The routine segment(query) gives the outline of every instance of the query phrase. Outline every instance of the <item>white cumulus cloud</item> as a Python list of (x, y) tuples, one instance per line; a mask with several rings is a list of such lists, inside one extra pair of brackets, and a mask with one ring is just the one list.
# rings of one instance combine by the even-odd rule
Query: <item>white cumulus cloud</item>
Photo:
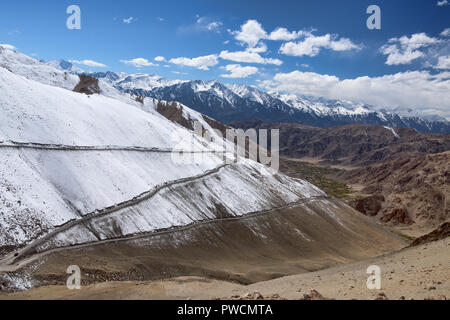
[(259, 53), (249, 50), (244, 51), (239, 51), (235, 52), (223, 51), (220, 54), (220, 58), (236, 62), (244, 63), (248, 63), (267, 64), (280, 65), (284, 63), (279, 59), (267, 58), (263, 58)]
[(74, 64), (83, 65), (91, 67), (106, 67), (108, 66), (102, 63), (91, 60), (70, 60), (69, 62), (73, 63)]
[(440, 35), (443, 37), (450, 37), (450, 28), (448, 28), (443, 31), (442, 32)]
[(286, 55), (299, 57), (304, 56), (308, 56), (313, 57), (318, 55), (322, 49), (329, 49), (335, 51), (339, 51), (358, 50), (362, 47), (353, 43), (350, 39), (344, 38), (339, 38), (335, 35), (328, 34), (321, 36), (315, 36), (311, 34), (301, 41), (297, 42), (288, 42), (283, 44), (280, 49), (280, 52)]
[[(344, 38), (340, 38), (336, 35), (327, 34), (322, 36), (317, 36), (313, 35), (314, 30), (306, 31), (302, 30), (298, 31), (290, 31), (286, 28), (280, 27), (277, 28), (269, 34), (257, 20), (249, 20), (242, 25), (240, 30), (231, 32), (235, 37), (235, 39), (247, 45), (250, 49), (261, 45), (262, 40), (283, 41), (291, 41), (283, 44), (280, 50), (280, 53), (293, 56), (302, 56), (306, 55), (310, 56), (314, 56), (318, 54), (322, 48), (326, 48), (336, 51), (344, 51), (356, 49), (360, 49), (361, 47), (353, 43), (350, 39)], [(292, 41), (302, 38), (302, 41), (294, 42)]]
[(222, 74), (221, 77), (226, 78), (246, 78), (257, 73), (258, 72), (258, 68), (249, 66), (244, 67), (238, 64), (230, 64), (225, 67), (226, 72), (227, 71), (231, 73), (227, 74)]
[(128, 60), (120, 60), (121, 62), (125, 64), (132, 65), (139, 68), (140, 67), (146, 67), (157, 66), (157, 64), (155, 64), (144, 58), (134, 58), (136, 59)]
[(215, 21), (208, 17), (199, 17), (197, 20), (196, 25), (197, 23), (197, 28), (202, 29), (209, 31), (214, 31), (218, 32), (220, 27), (224, 24), (220, 21)]
[(192, 58), (181, 57), (172, 59), (168, 62), (178, 65), (180, 65), (192, 67), (202, 70), (209, 70), (209, 68), (214, 66), (218, 64), (218, 55), (214, 54), (213, 55), (203, 56)]
[(297, 39), (306, 36), (311, 35), (311, 31), (290, 31), (285, 28), (281, 27), (277, 28), (269, 34), (263, 27), (261, 23), (256, 20), (249, 20), (242, 25), (240, 30), (231, 32), (235, 37), (235, 39), (244, 43), (250, 48), (254, 47), (259, 44), (260, 40), (284, 41), (289, 41)]
[(438, 58), (438, 62), (436, 66), (434, 67), (437, 69), (443, 69), (450, 70), (450, 56), (442, 56)]
[(181, 26), (178, 28), (178, 32), (182, 34), (197, 34), (201, 33), (210, 32), (220, 33), (223, 22), (214, 19), (209, 17), (203, 17), (197, 16), (195, 23), (189, 25), (185, 25)]
[(162, 56), (158, 56), (153, 59), (158, 62), (163, 62), (167, 60)]
[(303, 36), (310, 35), (310, 32), (302, 31), (295, 31), (289, 32), (286, 28), (282, 28), (280, 27), (278, 28), (269, 34), (268, 38), (269, 40), (280, 41), (291, 41), (299, 38)]
[(261, 39), (267, 39), (267, 34), (260, 23), (255, 20), (249, 20), (241, 26), (241, 30), (233, 32), (235, 39), (242, 42), (246, 44), (250, 47), (254, 47), (258, 44)]
[(136, 18), (132, 17), (127, 18), (123, 19), (123, 22), (127, 24), (131, 24), (132, 22), (136, 21)]
[(399, 38), (393, 38), (388, 41), (381, 49), (382, 53), (387, 56), (386, 65), (394, 65), (409, 64), (416, 59), (421, 58), (425, 56), (424, 52), (419, 49), (421, 49), (437, 43), (440, 41), (435, 38), (427, 36), (425, 33), (419, 33), (409, 36), (403, 36)]
[(443, 0), (441, 1), (437, 1), (437, 6), (444, 6), (449, 5), (449, 4), (448, 0)]

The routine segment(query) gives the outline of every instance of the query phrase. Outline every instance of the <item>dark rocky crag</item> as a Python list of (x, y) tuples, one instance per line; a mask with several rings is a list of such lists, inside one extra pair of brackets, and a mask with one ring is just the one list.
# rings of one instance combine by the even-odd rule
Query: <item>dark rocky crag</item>
[(77, 85), (73, 90), (75, 92), (81, 93), (89, 95), (96, 94), (100, 94), (101, 90), (99, 86), (99, 81), (98, 79), (91, 76), (85, 75), (79, 75), (80, 81)]

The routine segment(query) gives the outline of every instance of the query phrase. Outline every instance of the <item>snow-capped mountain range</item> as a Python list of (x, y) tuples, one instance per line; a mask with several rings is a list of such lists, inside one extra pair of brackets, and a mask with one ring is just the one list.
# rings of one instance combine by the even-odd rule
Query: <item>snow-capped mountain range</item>
[(295, 122), (301, 124), (322, 127), (328, 127), (355, 123), (393, 127), (406, 127), (413, 128), (421, 132), (450, 133), (450, 124), (445, 118), (421, 116), (408, 109), (381, 110), (369, 105), (348, 101), (336, 100), (307, 96), (301, 96), (276, 92), (265, 92), (253, 86), (248, 86), (232, 84), (224, 84), (218, 81), (196, 81), (168, 80), (158, 76), (142, 74), (130, 75), (109, 72), (91, 74), (96, 77), (107, 80), (113, 86), (123, 92), (170, 101), (177, 101), (224, 123), (258, 119), (268, 122)]

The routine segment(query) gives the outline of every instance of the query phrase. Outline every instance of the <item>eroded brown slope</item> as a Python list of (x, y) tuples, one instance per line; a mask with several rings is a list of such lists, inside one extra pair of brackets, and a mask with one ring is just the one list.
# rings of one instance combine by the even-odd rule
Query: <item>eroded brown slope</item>
[(371, 207), (379, 210), (366, 212), (370, 215), (378, 215), (382, 222), (392, 224), (410, 224), (414, 223), (419, 225), (436, 226), (449, 219), (450, 213), (450, 151), (438, 154), (429, 155), (391, 161), (343, 173), (340, 178), (351, 184), (361, 184), (366, 187), (360, 192), (371, 196), (358, 199), (356, 204), (363, 207), (373, 202), (378, 202)]

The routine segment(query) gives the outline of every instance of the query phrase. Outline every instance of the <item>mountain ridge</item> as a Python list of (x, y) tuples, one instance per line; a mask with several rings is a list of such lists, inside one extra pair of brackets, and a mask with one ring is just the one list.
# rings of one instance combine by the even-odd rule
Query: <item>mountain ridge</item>
[[(302, 96), (272, 92), (265, 92), (253, 86), (249, 86), (233, 84), (224, 84), (216, 80), (207, 81), (199, 80), (168, 80), (155, 75), (128, 75), (127, 80), (111, 81), (112, 85), (120, 91), (131, 94), (169, 101), (176, 101), (219, 121), (226, 124), (236, 121), (248, 121), (260, 119), (266, 122), (289, 122), (320, 127), (329, 127), (356, 123), (360, 124), (412, 128), (421, 132), (444, 133), (450, 133), (450, 122), (443, 118), (416, 115), (411, 109), (397, 108), (398, 113), (382, 109), (378, 110), (370, 105), (341, 100), (334, 100), (318, 97)], [(95, 73), (91, 75), (101, 78), (107, 77), (107, 74)], [(138, 79), (133, 81), (133, 77)]]

